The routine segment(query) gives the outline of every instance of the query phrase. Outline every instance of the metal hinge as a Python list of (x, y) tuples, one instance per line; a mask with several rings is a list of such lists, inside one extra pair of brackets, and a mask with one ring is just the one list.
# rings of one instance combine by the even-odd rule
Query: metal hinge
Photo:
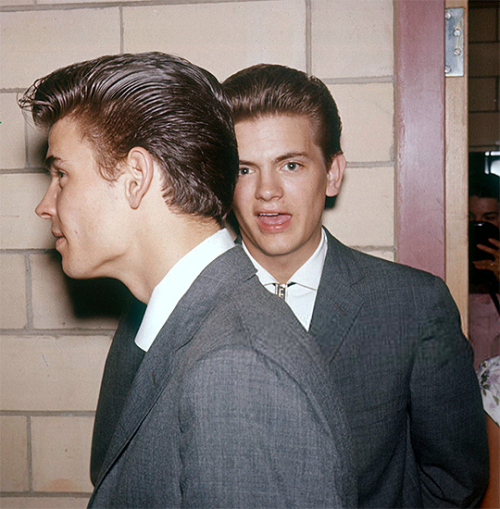
[(445, 75), (448, 77), (464, 76), (464, 8), (451, 8), (445, 10)]

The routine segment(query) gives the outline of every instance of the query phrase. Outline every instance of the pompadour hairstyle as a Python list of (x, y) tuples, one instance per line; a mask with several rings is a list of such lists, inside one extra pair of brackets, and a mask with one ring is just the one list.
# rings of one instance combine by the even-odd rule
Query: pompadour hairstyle
[(298, 70), (281, 65), (259, 64), (236, 72), (222, 83), (229, 101), (235, 122), (256, 118), (268, 115), (305, 115), (311, 119), (314, 131), (314, 139), (322, 151), (326, 163), (330, 162), (333, 157), (342, 152), (340, 142), (342, 126), (341, 121), (336, 104), (325, 84), (315, 77)]
[(31, 111), (36, 126), (49, 128), (64, 117), (70, 117), (76, 121), (84, 138), (90, 142), (103, 177), (113, 182), (120, 173), (119, 164), (134, 146), (141, 146), (149, 152), (162, 169), (165, 201), (177, 212), (215, 219), (220, 224), (230, 208), (238, 171), (238, 158), (232, 118), (221, 86), (213, 75), (181, 58), (157, 52), (106, 56), (62, 68), (35, 82), (19, 101), (21, 107)]

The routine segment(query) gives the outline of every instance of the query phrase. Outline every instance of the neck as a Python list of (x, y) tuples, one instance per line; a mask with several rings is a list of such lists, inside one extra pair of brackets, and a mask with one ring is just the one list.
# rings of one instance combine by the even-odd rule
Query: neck
[(120, 278), (137, 299), (147, 304), (154, 289), (176, 263), (199, 244), (218, 231), (220, 227), (215, 221), (183, 216), (178, 218), (174, 224), (170, 224), (168, 228), (163, 228), (156, 234), (149, 232), (144, 237), (129, 260), (130, 270), (123, 273), (123, 277)]
[(260, 259), (252, 254), (252, 255), (256, 261), (270, 273), (276, 280), (280, 284), (286, 284), (297, 270), (304, 264), (306, 260), (293, 263), (290, 260), (283, 257), (277, 256), (270, 257), (265, 255)]
[(290, 279), (312, 256), (318, 247), (321, 241), (321, 231), (318, 240), (318, 241), (307, 247), (303, 246), (303, 249), (298, 249), (292, 252), (288, 252), (284, 254), (272, 254), (264, 252), (250, 242), (243, 239), (244, 244), (253, 258), (274, 277), (279, 284), (286, 284)]

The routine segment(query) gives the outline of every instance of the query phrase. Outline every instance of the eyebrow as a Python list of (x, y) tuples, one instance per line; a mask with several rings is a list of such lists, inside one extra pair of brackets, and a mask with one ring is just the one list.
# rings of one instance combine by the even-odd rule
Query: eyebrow
[(51, 156), (46, 157), (45, 162), (45, 166), (48, 173), (50, 174), (53, 169), (56, 168), (60, 168), (64, 165), (65, 161), (61, 158), (57, 156), (49, 155)]
[(284, 154), (276, 158), (275, 161), (277, 163), (281, 162), (287, 159), (291, 159), (295, 158), (300, 157), (307, 159), (309, 159), (309, 155), (305, 152), (291, 152)]
[[(275, 158), (274, 163), (279, 163), (285, 160), (290, 159), (301, 157), (309, 160), (310, 159), (309, 155), (305, 152), (289, 152)], [(240, 160), (239, 163), (241, 165), (247, 165), (251, 166), (257, 164), (250, 161)]]
[(54, 166), (54, 162), (55, 164), (60, 158), (53, 156), (48, 156), (45, 160), (45, 165), (47, 169), (49, 169)]

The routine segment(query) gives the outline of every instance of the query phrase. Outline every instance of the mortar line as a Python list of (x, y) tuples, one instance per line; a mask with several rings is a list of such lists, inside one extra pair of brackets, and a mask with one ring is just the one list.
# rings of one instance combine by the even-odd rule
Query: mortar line
[(27, 116), (25, 111), (22, 112), (23, 116), (24, 127), (25, 149), (25, 169), (31, 168), (31, 164), (29, 150), (29, 142), (28, 127), (28, 123)]
[(148, 7), (152, 6), (156, 7), (163, 6), (186, 5), (235, 3), (248, 2), (264, 2), (269, 0), (180, 0), (176, 0), (166, 3), (162, 0), (140, 1), (141, 0), (127, 2), (110, 0), (112, 1), (105, 1), (71, 3), (49, 4), (40, 4), (36, 3), (29, 5), (12, 5), (0, 7), (0, 12), (16, 12), (39, 11), (66, 10), (91, 9), (98, 9), (120, 7)]
[(123, 6), (120, 6), (119, 11), (120, 34), (120, 54), (124, 54), (124, 25), (123, 10)]
[(8, 248), (4, 249), (0, 249), (0, 255), (5, 254), (5, 255), (16, 254), (24, 254), (22, 253), (31, 254), (50, 254), (55, 252), (55, 249), (51, 248), (22, 248), (18, 249), (12, 248)]
[(35, 411), (31, 410), (0, 410), (0, 416), (23, 416), (31, 419), (31, 417), (95, 417), (95, 410), (85, 410), (39, 410)]
[(32, 498), (30, 499), (39, 498), (90, 498), (92, 494), (91, 492), (47, 492), (43, 491), (23, 492), (7, 492), (3, 491), (5, 492), (0, 492), (0, 498)]
[[(80, 336), (105, 337), (111, 337), (116, 331), (116, 326), (115, 328), (105, 329), (70, 329), (72, 328), (64, 329), (37, 329), (33, 328), (29, 330), (25, 329), (0, 329), (0, 335), (7, 336), (19, 336), (24, 338), (33, 337), (38, 337), (42, 336), (47, 337), (55, 337)], [(116, 317), (116, 321), (118, 322), (118, 317)]]
[(388, 83), (392, 83), (396, 81), (393, 75), (387, 75), (385, 76), (377, 76), (355, 77), (326, 78), (320, 78), (324, 83), (328, 85), (369, 84)]
[(306, 22), (305, 31), (305, 40), (306, 62), (306, 71), (308, 74), (312, 74), (312, 11), (311, 0), (305, 0), (305, 24)]
[(352, 162), (348, 161), (347, 164), (347, 168), (374, 168), (389, 167), (393, 167), (396, 161), (392, 160), (388, 160), (390, 161), (383, 161), (361, 162)]
[(0, 171), (0, 175), (25, 174), (36, 174), (47, 173), (45, 169), (38, 167), (24, 167), (26, 168), (14, 169), (1, 169)]
[(34, 493), (33, 482), (33, 468), (32, 461), (33, 457), (32, 452), (32, 444), (31, 421), (31, 415), (27, 415), (27, 455), (28, 467), (29, 489), (30, 493)]
[(33, 308), (33, 298), (32, 277), (32, 273), (30, 255), (29, 253), (25, 253), (24, 258), (25, 256), (26, 280), (26, 301), (27, 323), (27, 329), (33, 329), (33, 321), (34, 317)]
[(19, 93), (23, 93), (27, 90), (24, 88), (0, 88), (0, 93), (10, 94)]
[(495, 42), (498, 42), (498, 9), (499, 8), (495, 7)]

